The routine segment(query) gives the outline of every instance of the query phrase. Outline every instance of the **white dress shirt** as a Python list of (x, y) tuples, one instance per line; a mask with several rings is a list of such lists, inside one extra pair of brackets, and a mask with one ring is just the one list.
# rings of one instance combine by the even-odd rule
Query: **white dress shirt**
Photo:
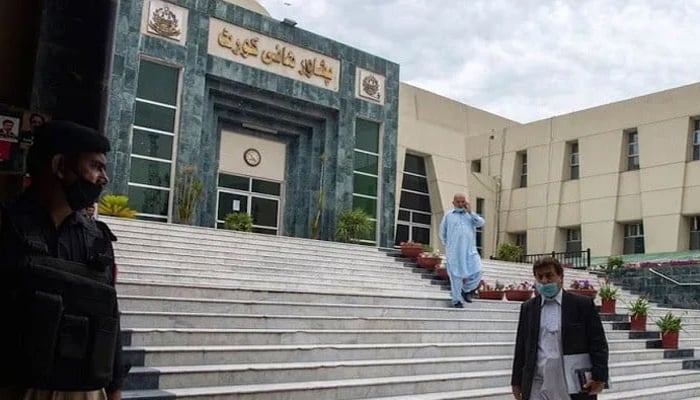
[(561, 306), (563, 294), (561, 288), (555, 297), (549, 298), (542, 297), (537, 359), (537, 366), (533, 384), (533, 392), (530, 399), (548, 399), (552, 400), (569, 399), (568, 391), (566, 385), (563, 368), (563, 361), (561, 339)]

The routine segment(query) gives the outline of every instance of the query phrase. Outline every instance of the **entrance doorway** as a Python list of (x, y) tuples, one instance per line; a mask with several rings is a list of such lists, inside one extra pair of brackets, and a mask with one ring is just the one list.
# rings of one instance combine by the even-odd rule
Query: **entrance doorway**
[(274, 235), (279, 235), (281, 231), (281, 202), (283, 187), (283, 183), (269, 180), (223, 173), (219, 173), (217, 201), (217, 211), (216, 228), (223, 228), (226, 216), (231, 213), (248, 213), (253, 218), (253, 232)]

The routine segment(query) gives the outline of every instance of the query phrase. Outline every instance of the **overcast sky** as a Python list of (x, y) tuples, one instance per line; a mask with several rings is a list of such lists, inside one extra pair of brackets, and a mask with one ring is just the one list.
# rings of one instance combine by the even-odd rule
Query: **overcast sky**
[(527, 122), (700, 81), (700, 0), (576, 0), (558, 1), (536, 0), (260, 0), (274, 18), (281, 19), (286, 17), (296, 20), (299, 27), (350, 45), (400, 64), (402, 81), (521, 122)]

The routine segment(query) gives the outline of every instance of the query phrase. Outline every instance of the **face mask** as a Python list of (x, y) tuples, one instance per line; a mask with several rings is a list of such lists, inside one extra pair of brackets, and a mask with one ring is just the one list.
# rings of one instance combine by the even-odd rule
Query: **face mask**
[(542, 284), (538, 282), (535, 283), (535, 284), (537, 291), (545, 297), (549, 298), (553, 297), (558, 293), (559, 289), (559, 288), (556, 282), (554, 282), (546, 284)]
[(455, 212), (460, 213), (464, 213), (465, 211), (465, 209), (463, 208), (455, 208)]
[(82, 210), (95, 203), (98, 199), (103, 189), (102, 185), (96, 184), (89, 181), (78, 175), (77, 179), (72, 184), (64, 185), (63, 189), (68, 203), (71, 209), (74, 211)]

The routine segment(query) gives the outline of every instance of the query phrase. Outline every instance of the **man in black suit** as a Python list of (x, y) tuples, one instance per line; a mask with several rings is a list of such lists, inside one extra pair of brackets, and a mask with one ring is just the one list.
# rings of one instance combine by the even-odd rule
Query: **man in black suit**
[[(535, 262), (533, 270), (539, 295), (522, 304), (519, 318), (511, 381), (513, 395), (516, 400), (593, 400), (603, 389), (608, 379), (608, 347), (603, 326), (592, 299), (569, 293), (563, 290), (563, 270), (559, 261), (551, 257), (545, 257)], [(592, 366), (592, 379), (585, 384), (583, 393), (569, 395), (564, 376), (563, 356), (575, 354), (589, 354)]]

